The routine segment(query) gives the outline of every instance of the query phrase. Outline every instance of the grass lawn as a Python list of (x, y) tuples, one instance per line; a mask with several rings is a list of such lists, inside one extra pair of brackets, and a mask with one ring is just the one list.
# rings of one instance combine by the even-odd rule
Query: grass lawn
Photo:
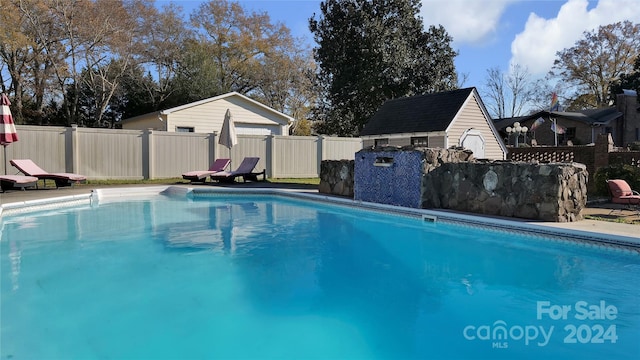
[(627, 218), (623, 217), (606, 217), (590, 215), (585, 215), (584, 219), (601, 221), (605, 221), (617, 223), (629, 224), (636, 225), (640, 225), (640, 220), (636, 217)]
[[(116, 185), (139, 184), (187, 184), (190, 182), (181, 178), (166, 178), (162, 179), (142, 180), (122, 180), (118, 179), (104, 180), (88, 180), (85, 185)], [(319, 185), (320, 179), (318, 178), (268, 178), (266, 182), (277, 184), (292, 184), (315, 185)]]

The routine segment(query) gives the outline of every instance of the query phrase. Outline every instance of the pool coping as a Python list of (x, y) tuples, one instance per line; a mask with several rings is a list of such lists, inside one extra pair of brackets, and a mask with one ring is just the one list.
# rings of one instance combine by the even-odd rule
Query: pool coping
[(367, 202), (324, 194), (290, 189), (264, 188), (208, 188), (168, 185), (159, 186), (93, 189), (91, 193), (17, 202), (0, 205), (0, 222), (4, 215), (13, 215), (31, 212), (78, 206), (92, 206), (127, 199), (143, 199), (152, 196), (165, 195), (192, 198), (200, 196), (223, 195), (276, 195), (348, 206), (414, 217), (427, 222), (439, 222), (460, 224), (465, 226), (478, 227), (504, 231), (511, 233), (538, 235), (567, 241), (584, 243), (588, 245), (620, 248), (640, 252), (640, 238), (624, 235), (568, 228), (573, 223), (555, 223), (528, 221), (520, 219), (509, 219), (454, 212), (446, 210), (419, 209)]
[(89, 193), (90, 194), (73, 195), (33, 200), (22, 201), (18, 202), (8, 203), (0, 205), (0, 219), (6, 215), (12, 215), (22, 213), (45, 210), (64, 207), (70, 207), (80, 205), (91, 205), (94, 199), (93, 194)]

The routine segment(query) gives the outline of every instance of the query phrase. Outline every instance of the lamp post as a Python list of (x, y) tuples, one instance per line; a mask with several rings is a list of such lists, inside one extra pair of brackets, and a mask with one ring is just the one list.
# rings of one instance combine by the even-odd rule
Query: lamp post
[(526, 133), (528, 132), (528, 128), (525, 126), (521, 126), (519, 122), (515, 122), (512, 127), (508, 127), (505, 129), (508, 134), (509, 138), (512, 133), (516, 136), (515, 144), (515, 148), (519, 146), (519, 137), (521, 134), (524, 135), (524, 141), (526, 144)]

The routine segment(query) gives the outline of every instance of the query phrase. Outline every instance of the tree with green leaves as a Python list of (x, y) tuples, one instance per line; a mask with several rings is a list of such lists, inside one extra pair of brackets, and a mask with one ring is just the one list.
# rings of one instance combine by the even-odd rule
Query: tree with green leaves
[[(575, 43), (573, 47), (559, 51), (550, 75), (557, 77), (566, 84), (574, 85), (577, 89), (573, 98), (580, 101), (581, 106), (573, 106), (573, 108), (594, 108), (608, 106), (610, 84), (624, 74), (631, 74), (635, 60), (640, 54), (640, 24), (634, 24), (629, 21), (625, 21), (598, 27), (598, 31), (585, 32), (583, 38)], [(586, 99), (593, 99), (585, 104)]]
[[(621, 94), (625, 89), (631, 90), (635, 90), (637, 94), (640, 94), (640, 56), (637, 56), (635, 61), (633, 70), (631, 72), (627, 73), (621, 75), (620, 78), (612, 82), (610, 86), (610, 100), (616, 103), (617, 94)], [(638, 102), (640, 102), (640, 97), (638, 97)]]
[[(143, 81), (141, 89), (136, 89), (136, 97), (143, 94), (137, 90), (144, 90), (147, 99), (143, 102), (152, 105), (153, 111), (163, 108), (166, 103), (171, 103), (175, 101), (182, 101), (179, 94), (179, 86), (183, 83), (176, 78), (185, 74), (183, 68), (199, 55), (190, 54), (191, 47), (188, 45), (193, 41), (194, 32), (183, 18), (183, 8), (175, 3), (164, 4), (160, 9), (154, 6), (148, 7), (140, 7), (137, 13), (141, 26), (146, 31), (141, 31), (138, 40), (138, 54), (139, 64), (145, 67), (148, 71), (149, 76), (156, 80), (151, 82)], [(139, 77), (135, 70), (131, 77)]]
[(348, 136), (356, 136), (371, 116), (386, 100), (408, 96), (456, 88), (457, 77), (453, 60), (457, 54), (450, 46), (452, 39), (442, 26), (432, 26), (425, 32), (420, 14), (420, 0), (326, 0), (321, 3), (321, 15), (312, 17), (309, 22), (316, 43), (315, 58), (319, 68), (317, 75), (318, 86), (321, 96), (313, 111), (316, 129), (320, 133)]
[(128, 118), (137, 116), (158, 110), (156, 99), (151, 94), (162, 91), (162, 87), (153, 78), (152, 74), (144, 70), (143, 65), (136, 65), (130, 67), (120, 83), (120, 85), (111, 100), (106, 114), (107, 120), (111, 122), (111, 128), (116, 127), (116, 123)]

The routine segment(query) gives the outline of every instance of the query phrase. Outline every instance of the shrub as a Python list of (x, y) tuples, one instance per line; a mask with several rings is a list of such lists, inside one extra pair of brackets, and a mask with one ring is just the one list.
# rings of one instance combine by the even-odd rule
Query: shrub
[(636, 141), (628, 144), (628, 149), (631, 151), (640, 151), (640, 141)]
[(608, 196), (609, 194), (608, 187), (605, 180), (612, 179), (621, 179), (626, 181), (630, 185), (632, 189), (640, 191), (640, 168), (629, 165), (622, 165), (618, 164), (616, 165), (612, 165), (605, 167), (599, 168), (594, 175), (595, 187), (597, 195)]

